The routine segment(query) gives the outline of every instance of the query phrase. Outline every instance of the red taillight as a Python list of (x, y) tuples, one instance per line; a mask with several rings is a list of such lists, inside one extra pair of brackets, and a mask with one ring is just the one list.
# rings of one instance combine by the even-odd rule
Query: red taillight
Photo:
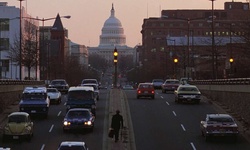
[(156, 92), (154, 91), (150, 92), (153, 94)]
[(136, 92), (139, 94), (142, 92), (139, 90)]

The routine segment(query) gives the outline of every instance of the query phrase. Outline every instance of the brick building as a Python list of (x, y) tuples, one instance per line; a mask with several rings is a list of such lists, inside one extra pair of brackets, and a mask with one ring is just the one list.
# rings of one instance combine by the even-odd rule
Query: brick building
[[(234, 58), (234, 66), (236, 64), (240, 50), (243, 51), (243, 47), (239, 47), (240, 43), (249, 43), (246, 41), (249, 30), (250, 18), (249, 3), (235, 2), (224, 2), (224, 9), (215, 9), (213, 12), (211, 9), (205, 10), (194, 10), (190, 9), (180, 10), (162, 10), (161, 17), (144, 19), (141, 32), (142, 34), (142, 47), (139, 53), (139, 60), (142, 65), (141, 71), (147, 76), (143, 77), (145, 81), (152, 80), (152, 78), (173, 78), (175, 68), (177, 77), (178, 78), (185, 76), (196, 79), (227, 78), (231, 69), (232, 65), (229, 64), (229, 58)], [(173, 59), (178, 58), (178, 64), (174, 64)]]

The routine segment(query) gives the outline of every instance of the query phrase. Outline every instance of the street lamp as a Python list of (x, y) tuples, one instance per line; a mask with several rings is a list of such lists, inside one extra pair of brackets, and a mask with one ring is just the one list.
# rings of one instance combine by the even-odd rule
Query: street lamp
[(178, 59), (176, 58), (174, 58), (174, 78), (176, 78), (177, 67)]
[[(208, 0), (212, 2), (212, 78), (215, 79), (217, 78), (217, 62), (215, 62), (215, 57), (214, 59), (215, 55), (215, 51), (214, 44), (215, 46), (214, 35), (214, 1), (216, 0)], [(215, 64), (216, 66), (216, 72), (215, 69)]]
[[(44, 41), (44, 22), (50, 20), (56, 19), (56, 17), (48, 18), (40, 18), (26, 17), (21, 17), (24, 18), (34, 20), (42, 21), (42, 48), (44, 49), (45, 46)], [(47, 47), (47, 60), (48, 60), (47, 64), (47, 68), (46, 71), (47, 69), (46, 78), (48, 81), (49, 77), (49, 50), (48, 48), (50, 47)], [(65, 16), (60, 16), (60, 18), (64, 18), (69, 19), (72, 17), (69, 15)]]
[(20, 80), (22, 80), (22, 1), (25, 1), (23, 0), (17, 0), (20, 1), (20, 38), (19, 43), (20, 41), (19, 54), (19, 60), (20, 58), (19, 63), (20, 63), (19, 76)]

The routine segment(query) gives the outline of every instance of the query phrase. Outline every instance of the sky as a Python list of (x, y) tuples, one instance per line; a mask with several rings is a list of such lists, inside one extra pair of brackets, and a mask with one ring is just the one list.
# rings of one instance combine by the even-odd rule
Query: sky
[[(72, 17), (69, 19), (62, 18), (62, 21), (64, 28), (68, 29), (69, 38), (72, 42), (86, 46), (95, 47), (99, 45), (99, 36), (101, 35), (101, 31), (105, 21), (109, 18), (111, 9), (113, 3), (115, 11), (115, 16), (121, 21), (124, 32), (126, 36), (126, 44), (131, 47), (135, 46), (142, 43), (142, 36), (140, 32), (142, 28), (143, 20), (147, 18), (154, 17), (160, 17), (161, 10), (174, 9), (212, 9), (212, 2), (209, 0), (24, 0), (22, 4), (26, 9), (28, 13), (33, 17), (44, 18), (44, 19), (54, 17), (59, 13), (61, 17), (62, 16), (70, 15)], [(232, 0), (214, 0), (214, 9), (224, 9), (224, 3), (227, 2), (234, 1)], [(8, 2), (8, 6), (15, 6), (19, 8), (20, 4), (19, 0), (0, 0), (0, 2)], [(53, 26), (54, 20), (52, 21), (45, 21), (45, 26)], [(246, 0), (234, 0), (236, 2), (246, 2)], [(39, 24), (42, 25), (42, 22)]]

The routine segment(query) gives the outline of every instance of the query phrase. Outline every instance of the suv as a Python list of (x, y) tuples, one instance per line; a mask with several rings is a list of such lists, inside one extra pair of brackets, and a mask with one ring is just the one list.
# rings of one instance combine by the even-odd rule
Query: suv
[(78, 86), (76, 87), (70, 87), (68, 92), (67, 99), (66, 103), (67, 111), (72, 108), (86, 108), (90, 109), (93, 114), (95, 115), (96, 105), (96, 98), (94, 94), (94, 90), (93, 87), (82, 86)]
[(47, 88), (45, 87), (26, 87), (23, 92), (21, 96), (20, 97), (21, 99), (19, 103), (19, 108), (21, 112), (26, 112), (30, 114), (40, 114), (45, 116), (45, 118), (48, 114), (50, 104), (50, 100), (48, 95), (47, 94)]
[(83, 79), (81, 85), (86, 84), (96, 84), (99, 88), (99, 84), (97, 80), (98, 79)]
[(59, 91), (63, 93), (67, 93), (69, 88), (69, 86), (66, 81), (67, 80), (61, 79), (55, 79), (54, 81), (53, 79), (49, 85), (49, 88), (55, 88)]
[(82, 86), (93, 87), (94, 89), (94, 93), (96, 97), (97, 100), (99, 100), (99, 88), (97, 84), (91, 83), (88, 83), (80, 85)]

